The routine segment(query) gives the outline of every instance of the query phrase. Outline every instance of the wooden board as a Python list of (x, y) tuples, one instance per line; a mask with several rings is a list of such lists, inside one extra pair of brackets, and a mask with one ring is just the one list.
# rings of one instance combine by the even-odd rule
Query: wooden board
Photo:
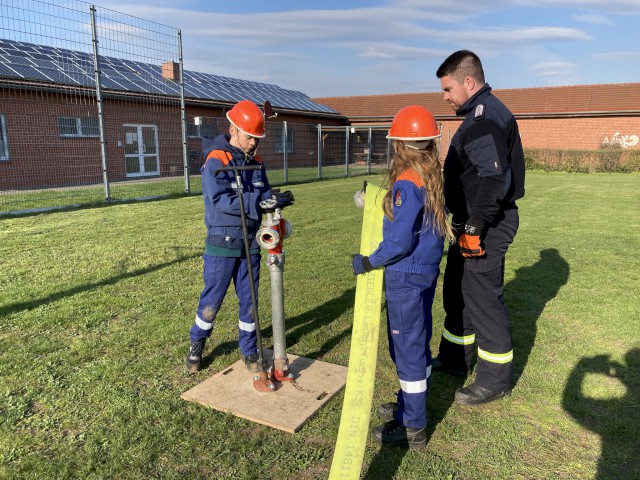
[[(288, 353), (289, 370), (294, 376), (294, 382), (276, 382), (276, 392), (258, 392), (253, 386), (253, 374), (247, 371), (241, 359), (224, 370), (216, 374), (182, 394), (181, 398), (264, 425), (291, 433), (295, 433), (325, 404), (346, 385), (347, 367), (332, 364), (294, 355)], [(264, 358), (271, 358), (273, 354), (270, 350), (264, 349)]]

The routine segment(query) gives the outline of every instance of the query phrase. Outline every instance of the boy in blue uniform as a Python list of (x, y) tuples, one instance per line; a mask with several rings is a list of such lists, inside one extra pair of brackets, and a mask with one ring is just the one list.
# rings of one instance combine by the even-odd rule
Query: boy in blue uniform
[(443, 182), (435, 139), (440, 136), (435, 120), (429, 111), (417, 105), (402, 108), (395, 116), (387, 138), (394, 140), (395, 153), (388, 180), (389, 189), (383, 201), (385, 216), (383, 223), (383, 240), (372, 254), (367, 257), (359, 254), (353, 257), (354, 274), (364, 273), (376, 268), (385, 268), (384, 282), (387, 311), (387, 321), (390, 355), (395, 364), (400, 382), (400, 389), (397, 394), (398, 401), (381, 405), (378, 410), (380, 417), (388, 422), (373, 429), (373, 436), (382, 445), (418, 448), (426, 446), (427, 400), (431, 361), (430, 342), (432, 331), (432, 318), (431, 311), (445, 236), (452, 237), (444, 205)]
[[(270, 188), (262, 161), (255, 153), (260, 139), (266, 136), (263, 112), (252, 101), (244, 100), (236, 104), (227, 114), (230, 125), (228, 135), (221, 135), (213, 139), (203, 137), (202, 146), (205, 163), (202, 168), (202, 185), (207, 233), (203, 262), (204, 288), (201, 293), (194, 324), (190, 331), (190, 346), (186, 361), (186, 368), (191, 373), (198, 372), (206, 340), (211, 334), (215, 319), (232, 279), (239, 302), (239, 346), (248, 370), (254, 372), (262, 371), (264, 366), (258, 365), (256, 329), (248, 266), (252, 266), (257, 296), (260, 265), (260, 250), (255, 237), (261, 223), (260, 201), (275, 198), (279, 209), (292, 204), (294, 199), (290, 191), (284, 192)], [(249, 262), (245, 255), (241, 212), (235, 175), (232, 171), (218, 171), (221, 167), (258, 166), (262, 168), (241, 172), (247, 232), (252, 257)]]

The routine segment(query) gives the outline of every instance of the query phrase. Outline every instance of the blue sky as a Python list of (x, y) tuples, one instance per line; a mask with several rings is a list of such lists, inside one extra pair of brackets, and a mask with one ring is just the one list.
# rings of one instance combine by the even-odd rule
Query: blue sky
[(185, 69), (274, 84), (316, 97), (440, 91), (435, 72), (444, 58), (454, 51), (465, 48), (475, 51), (483, 61), (487, 81), (497, 89), (566, 85), (640, 82), (640, 0), (377, 0), (365, 1), (215, 0), (102, 0), (97, 5), (182, 30)]

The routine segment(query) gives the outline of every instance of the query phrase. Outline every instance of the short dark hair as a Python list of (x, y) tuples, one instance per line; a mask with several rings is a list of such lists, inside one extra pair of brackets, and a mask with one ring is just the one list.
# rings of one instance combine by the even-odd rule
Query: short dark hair
[(470, 76), (480, 83), (485, 84), (484, 72), (481, 61), (476, 54), (468, 50), (459, 50), (450, 55), (440, 66), (436, 73), (437, 78), (441, 78), (445, 76), (450, 76), (460, 83), (467, 77)]

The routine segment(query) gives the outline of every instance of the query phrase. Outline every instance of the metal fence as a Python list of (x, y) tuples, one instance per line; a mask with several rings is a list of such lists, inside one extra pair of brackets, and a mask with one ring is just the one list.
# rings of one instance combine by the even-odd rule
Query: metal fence
[[(42, 1), (36, 0), (0, 0), (0, 52), (23, 71), (37, 67), (44, 80), (37, 89), (17, 79), (0, 84), (0, 213), (13, 213), (78, 205), (183, 194), (200, 193), (201, 138), (229, 131), (226, 118), (193, 117), (186, 114), (182, 77), (183, 67), (180, 30), (75, 0)], [(295, 124), (279, 121), (268, 121), (267, 136), (259, 145), (273, 185), (374, 172), (385, 168), (389, 161), (386, 128), (325, 127), (319, 124)], [(179, 82), (163, 82), (143, 68), (145, 64), (165, 66), (181, 77)], [(103, 90), (131, 87), (135, 93), (143, 83), (147, 86), (133, 103), (125, 96), (104, 98)], [(136, 72), (138, 83), (119, 77), (110, 59), (127, 63)], [(22, 57), (9, 48), (16, 43), (29, 54)], [(45, 45), (48, 53), (63, 53), (55, 62), (41, 50)], [(55, 75), (64, 75), (57, 82)]]

